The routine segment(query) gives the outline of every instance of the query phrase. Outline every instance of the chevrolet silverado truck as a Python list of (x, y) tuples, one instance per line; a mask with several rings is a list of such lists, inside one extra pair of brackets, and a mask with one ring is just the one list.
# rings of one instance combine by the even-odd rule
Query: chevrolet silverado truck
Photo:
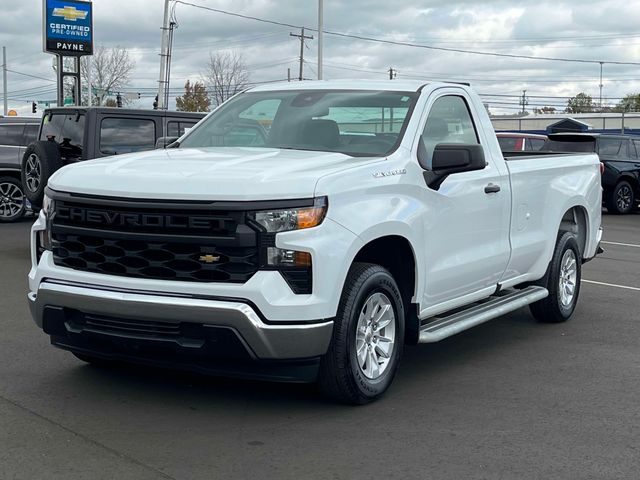
[(504, 157), (481, 99), (468, 86), (448, 83), (325, 81), (255, 87), (230, 99), (165, 150), (136, 153), (64, 166), (50, 178), (39, 217), (32, 228), (28, 302), (34, 319), (54, 344), (93, 364), (135, 363), (201, 372), (290, 381), (316, 381), (325, 393), (340, 401), (355, 404), (371, 402), (385, 392), (395, 376), (405, 345), (435, 342), (528, 305), (534, 317), (543, 322), (563, 322), (573, 315), (580, 291), (581, 265), (597, 254), (602, 233), (600, 163), (596, 154), (545, 154)]

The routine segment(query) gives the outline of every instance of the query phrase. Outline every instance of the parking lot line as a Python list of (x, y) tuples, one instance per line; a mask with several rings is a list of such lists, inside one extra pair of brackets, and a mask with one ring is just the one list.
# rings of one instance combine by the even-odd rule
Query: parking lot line
[(636, 291), (640, 291), (640, 288), (638, 287), (627, 286), (608, 283), (582, 279), (582, 283), (587, 283), (611, 287), (624, 289)]
[(623, 243), (615, 242), (603, 241), (600, 243), (607, 244), (621, 246), (632, 247), (636, 248), (640, 248), (640, 245), (636, 244)]

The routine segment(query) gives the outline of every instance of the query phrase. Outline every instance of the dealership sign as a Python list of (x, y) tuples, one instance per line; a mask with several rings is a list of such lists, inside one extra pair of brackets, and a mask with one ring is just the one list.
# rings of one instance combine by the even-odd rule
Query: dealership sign
[(92, 55), (93, 51), (93, 30), (92, 3), (74, 0), (43, 0), (44, 6), (43, 16), (44, 22), (44, 52), (70, 56)]

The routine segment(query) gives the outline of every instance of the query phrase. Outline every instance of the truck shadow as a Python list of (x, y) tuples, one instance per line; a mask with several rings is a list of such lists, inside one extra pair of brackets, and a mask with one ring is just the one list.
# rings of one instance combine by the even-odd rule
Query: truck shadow
[[(193, 410), (218, 408), (233, 409), (240, 408), (244, 411), (247, 407), (268, 409), (274, 407), (280, 409), (312, 410), (322, 406), (326, 409), (344, 408), (324, 398), (313, 384), (279, 383), (208, 376), (140, 366), (120, 366), (103, 368), (78, 363), (77, 367), (65, 370), (61, 375), (66, 381), (75, 385), (82, 385), (82, 390), (105, 400), (105, 395), (117, 398), (124, 396), (139, 398), (152, 404), (158, 402), (164, 405), (186, 406)], [(396, 379), (389, 392), (381, 401), (392, 400), (397, 393), (407, 389), (420, 388), (435, 378), (439, 379), (444, 375), (455, 375), (458, 369), (469, 363), (495, 362), (497, 357), (503, 358), (510, 353), (518, 355), (519, 345), (536, 337), (536, 332), (543, 336), (544, 325), (538, 325), (530, 316), (527, 310), (523, 310), (485, 324), (441, 342), (435, 344), (406, 347), (403, 359)]]

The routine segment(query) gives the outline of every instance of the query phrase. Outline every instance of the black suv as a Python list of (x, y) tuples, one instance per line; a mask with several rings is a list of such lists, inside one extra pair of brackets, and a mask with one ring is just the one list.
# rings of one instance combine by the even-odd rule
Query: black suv
[(617, 135), (590, 133), (557, 133), (549, 135), (541, 150), (557, 152), (590, 152), (597, 153), (604, 166), (604, 172), (602, 176), (603, 201), (609, 213), (616, 214), (626, 214), (631, 212), (636, 206), (640, 198), (640, 136), (630, 135)]
[(20, 170), (21, 160), (28, 145), (37, 139), (40, 122), (40, 118), (16, 117), (0, 118), (0, 222), (11, 222), (20, 219), (28, 209), (20, 177)]
[(61, 167), (70, 163), (109, 156), (154, 149), (159, 139), (163, 137), (178, 137), (204, 117), (204, 113), (173, 112), (157, 110), (138, 110), (103, 107), (62, 107), (45, 110), (43, 116), (39, 134), (39, 140), (29, 145), (22, 158), (21, 174), (26, 196), (35, 208), (41, 207), (45, 187), (50, 176)]

